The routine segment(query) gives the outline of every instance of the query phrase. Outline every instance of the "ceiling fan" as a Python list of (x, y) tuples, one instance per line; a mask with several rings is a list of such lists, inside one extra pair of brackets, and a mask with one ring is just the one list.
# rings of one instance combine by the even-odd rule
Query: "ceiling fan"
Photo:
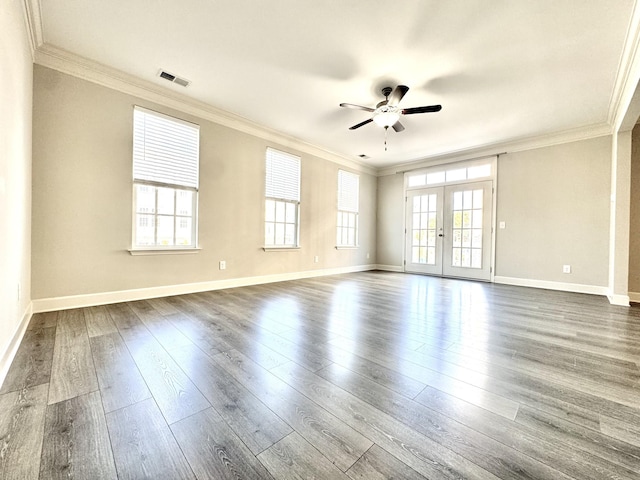
[(395, 132), (400, 132), (405, 129), (399, 120), (401, 115), (405, 115), (434, 112), (438, 112), (442, 109), (442, 105), (436, 105), (408, 108), (404, 109), (397, 106), (410, 88), (404, 85), (399, 85), (394, 89), (387, 87), (382, 88), (382, 93), (386, 99), (377, 104), (375, 108), (368, 107), (347, 103), (341, 103), (340, 107), (362, 110), (373, 113), (372, 117), (349, 128), (350, 130), (354, 130), (367, 124), (373, 122), (387, 130), (391, 126)]

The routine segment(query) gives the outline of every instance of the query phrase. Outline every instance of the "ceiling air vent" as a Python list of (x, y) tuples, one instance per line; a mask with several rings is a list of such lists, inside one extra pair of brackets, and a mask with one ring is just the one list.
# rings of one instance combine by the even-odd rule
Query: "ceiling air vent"
[(191, 82), (188, 80), (175, 76), (175, 75), (163, 70), (158, 71), (158, 76), (169, 81), (173, 83), (175, 83), (184, 87), (188, 86)]

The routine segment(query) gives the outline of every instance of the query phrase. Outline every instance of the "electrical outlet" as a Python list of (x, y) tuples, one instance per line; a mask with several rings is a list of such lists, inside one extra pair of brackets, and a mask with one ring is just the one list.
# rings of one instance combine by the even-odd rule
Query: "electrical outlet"
[(319, 261), (319, 256), (315, 255), (317, 256), (314, 256), (314, 263), (318, 263)]
[(572, 273), (571, 272), (571, 266), (569, 265), (563, 265), (563, 273), (568, 274)]
[(226, 268), (226, 261), (220, 261), (219, 264), (219, 269), (221, 270), (225, 270)]
[(366, 257), (366, 259), (370, 259), (370, 254), (371, 253), (367, 252)]

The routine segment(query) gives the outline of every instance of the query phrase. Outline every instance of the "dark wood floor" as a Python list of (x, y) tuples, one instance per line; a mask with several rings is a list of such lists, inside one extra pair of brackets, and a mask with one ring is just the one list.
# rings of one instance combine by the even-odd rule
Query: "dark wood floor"
[(0, 478), (173, 479), (192, 478), (443, 479), (640, 479), (640, 309), (611, 306), (601, 297), (391, 273), (369, 272), (241, 288), (35, 315), (0, 392)]

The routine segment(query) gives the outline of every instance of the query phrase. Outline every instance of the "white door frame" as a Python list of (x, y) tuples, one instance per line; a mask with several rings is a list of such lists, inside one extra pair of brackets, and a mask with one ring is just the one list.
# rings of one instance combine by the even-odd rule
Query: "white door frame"
[[(464, 184), (487, 180), (491, 180), (493, 185), (491, 194), (492, 210), (491, 214), (490, 257), (490, 283), (495, 281), (495, 273), (497, 209), (497, 200), (496, 196), (497, 186), (497, 177), (498, 155), (471, 160), (444, 163), (428, 167), (411, 170), (404, 172), (404, 195), (405, 199), (403, 217), (404, 226), (403, 249), (403, 271), (407, 272), (407, 235), (408, 230), (407, 217), (409, 207), (407, 201), (410, 191), (417, 189), (427, 189), (433, 187)], [(488, 174), (478, 176), (478, 170), (484, 165), (488, 165), (490, 170)], [(455, 179), (463, 171), (467, 172), (463, 178)]]

